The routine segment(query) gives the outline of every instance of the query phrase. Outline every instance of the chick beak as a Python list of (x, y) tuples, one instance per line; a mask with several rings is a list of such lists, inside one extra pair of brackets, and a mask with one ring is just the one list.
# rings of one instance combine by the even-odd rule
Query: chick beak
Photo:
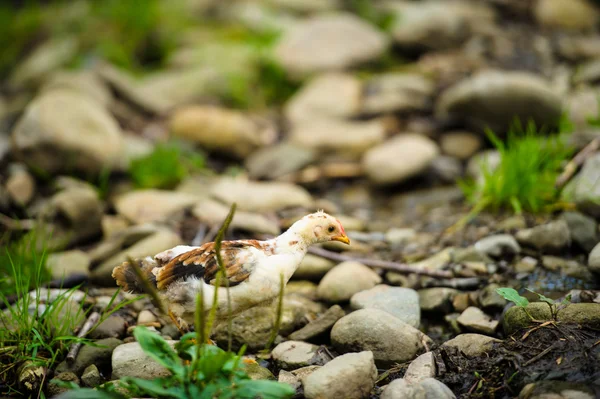
[(344, 233), (343, 235), (337, 236), (331, 238), (332, 241), (338, 241), (348, 245), (350, 244), (350, 240)]

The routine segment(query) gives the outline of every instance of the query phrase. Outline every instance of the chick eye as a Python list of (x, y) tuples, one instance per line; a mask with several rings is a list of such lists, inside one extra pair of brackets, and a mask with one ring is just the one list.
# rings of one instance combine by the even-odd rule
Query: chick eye
[(330, 233), (331, 233), (335, 230), (334, 226), (329, 226), (328, 231)]

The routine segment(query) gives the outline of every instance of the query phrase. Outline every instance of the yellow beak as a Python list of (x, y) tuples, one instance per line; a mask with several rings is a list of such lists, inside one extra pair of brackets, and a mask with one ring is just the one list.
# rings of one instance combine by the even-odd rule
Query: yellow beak
[(332, 237), (331, 241), (338, 241), (348, 245), (350, 244), (350, 240), (346, 235), (342, 235), (340, 236)]

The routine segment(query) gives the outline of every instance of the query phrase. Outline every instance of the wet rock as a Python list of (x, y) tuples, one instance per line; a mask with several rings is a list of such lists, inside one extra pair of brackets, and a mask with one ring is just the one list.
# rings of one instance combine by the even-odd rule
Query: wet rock
[(432, 378), (436, 376), (436, 369), (434, 357), (432, 352), (426, 352), (418, 357), (410, 363), (403, 377), (407, 383), (412, 384), (418, 383), (428, 378)]
[(600, 218), (600, 203), (597, 198), (600, 198), (600, 154), (596, 154), (586, 160), (582, 169), (568, 185), (563, 190), (564, 199), (573, 201), (577, 206), (580, 211), (597, 219)]
[(424, 345), (430, 342), (429, 338), (417, 329), (407, 324), (388, 313), (377, 309), (360, 309), (340, 319), (334, 326), (331, 333), (331, 342), (337, 350), (343, 353), (367, 350), (372, 351), (376, 363), (382, 367), (390, 366), (396, 363), (402, 363), (414, 359), (417, 354), (424, 349)]
[[(129, 377), (147, 379), (147, 380), (164, 377), (170, 375), (169, 371), (159, 364), (145, 353), (138, 342), (132, 342), (117, 346), (112, 354), (112, 379), (119, 379), (123, 377)], [(172, 348), (177, 341), (166, 341)]]
[(385, 184), (400, 183), (425, 171), (438, 154), (438, 149), (435, 143), (426, 137), (418, 134), (405, 133), (397, 136), (368, 151), (364, 156), (362, 161), (365, 172), (370, 180), (378, 184)]
[(23, 165), (19, 164), (14, 164), (9, 166), (8, 171), (8, 177), (5, 182), (4, 186), (13, 203), (17, 204), (19, 206), (24, 206), (30, 203), (34, 196), (36, 187), (35, 180)]
[(104, 369), (110, 367), (112, 353), (114, 349), (122, 344), (123, 342), (116, 338), (108, 338), (94, 341), (95, 346), (84, 345), (79, 352), (72, 365), (68, 365), (65, 360), (57, 366), (56, 372), (70, 371), (79, 376), (91, 365), (95, 365), (99, 369)]
[(292, 386), (296, 390), (302, 386), (302, 380), (307, 377), (315, 371), (321, 368), (321, 366), (307, 366), (291, 371), (281, 370), (278, 376), (278, 382), (282, 383), (286, 383)]
[(557, 252), (562, 250), (570, 245), (571, 239), (569, 229), (567, 223), (563, 220), (558, 220), (542, 225), (536, 226), (532, 228), (519, 231), (516, 235), (516, 239), (523, 245), (530, 246), (539, 250), (549, 252)]
[(94, 72), (85, 70), (81, 71), (63, 70), (52, 74), (45, 83), (41, 90), (46, 91), (58, 89), (64, 89), (73, 90), (77, 92), (88, 96), (107, 109), (112, 99), (112, 95), (109, 89)]
[(551, 380), (545, 380), (528, 384), (523, 387), (518, 397), (520, 399), (590, 399), (597, 398), (597, 392), (593, 389), (585, 384), (574, 382)]
[(117, 122), (105, 109), (89, 97), (70, 90), (61, 89), (44, 92), (29, 104), (12, 132), (13, 148), (24, 162), (35, 168), (40, 168), (49, 173), (56, 173), (60, 171), (90, 173), (98, 173), (107, 168), (113, 168), (117, 163), (123, 147), (122, 134)]
[(126, 320), (122, 317), (118, 315), (113, 314), (107, 318), (101, 323), (89, 334), (90, 338), (94, 339), (111, 338), (123, 338), (125, 334), (128, 324)]
[(197, 105), (179, 109), (173, 115), (170, 122), (170, 128), (174, 136), (188, 140), (197, 144), (206, 150), (219, 152), (233, 157), (244, 158), (257, 149), (274, 143), (276, 136), (276, 131), (269, 121), (261, 119), (257, 117), (253, 118), (237, 111), (222, 109), (214, 107)]
[(310, 254), (306, 254), (293, 276), (294, 279), (319, 280), (330, 270), (335, 266), (334, 262), (328, 259), (318, 256)]
[(458, 131), (454, 132), (449, 132), (443, 135), (440, 139), (440, 146), (443, 153), (462, 160), (466, 160), (470, 158), (482, 147), (483, 143), (481, 137), (473, 133), (467, 132)]
[(104, 381), (96, 365), (92, 364), (86, 368), (81, 376), (81, 380), (85, 386), (90, 387), (96, 387), (102, 384)]
[[(280, 232), (279, 224), (274, 220), (257, 213), (237, 211), (229, 227), (257, 233), (263, 233), (277, 236)], [(192, 214), (201, 221), (211, 226), (219, 226), (226, 217), (229, 211), (229, 207), (213, 199), (205, 199), (196, 204), (192, 210)]]
[(463, 311), (457, 320), (459, 324), (467, 329), (478, 333), (489, 334), (493, 334), (498, 326), (498, 321), (492, 319), (478, 308), (472, 306)]
[(407, 112), (426, 111), (431, 105), (431, 99), (434, 89), (434, 84), (422, 75), (405, 73), (384, 73), (386, 74), (377, 75), (370, 79), (365, 83), (361, 109), (361, 114), (374, 115), (395, 112)]
[(475, 243), (475, 248), (476, 250), (485, 254), (496, 258), (511, 257), (520, 253), (521, 249), (518, 243), (512, 235), (506, 234), (498, 234), (483, 238)]
[(578, 212), (567, 211), (563, 213), (563, 217), (567, 224), (572, 241), (585, 251), (589, 253), (600, 240), (598, 233), (598, 225), (595, 220)]
[(453, 310), (453, 298), (461, 292), (459, 290), (443, 287), (436, 287), (432, 288), (422, 289), (418, 291), (420, 307), (422, 311), (430, 312), (449, 313)]
[(505, 313), (502, 320), (503, 327), (505, 334), (509, 335), (523, 328), (529, 327), (532, 323), (530, 316), (534, 319), (539, 320), (548, 320), (552, 319), (551, 307), (548, 304), (540, 302), (529, 303), (527, 310), (529, 316), (523, 308), (516, 306), (509, 308)]
[(381, 396), (381, 399), (394, 399), (399, 398), (414, 399), (425, 398), (454, 399), (456, 397), (446, 385), (439, 381), (433, 378), (428, 378), (416, 383), (411, 383), (405, 378), (400, 378), (392, 381), (384, 390)]
[(551, 88), (550, 84), (537, 75), (521, 72), (511, 72), (485, 71), (459, 82), (442, 93), (437, 104), (437, 111), (440, 116), (453, 116), (465, 119), (471, 126), (480, 130), (488, 126), (496, 132), (502, 132), (507, 130), (516, 117), (523, 121), (533, 120), (537, 126), (553, 126), (557, 124), (561, 116), (562, 110), (562, 102), (560, 96)]
[(244, 368), (248, 376), (253, 380), (274, 380), (275, 378), (269, 369), (266, 368), (254, 363), (247, 363), (249, 364), (244, 364)]
[(337, 357), (319, 369), (313, 372), (302, 380), (304, 388), (304, 394), (307, 399), (328, 398), (332, 398), (361, 399), (368, 398), (377, 378), (377, 370), (374, 363), (373, 354), (367, 350), (363, 352), (347, 354)]
[(560, 0), (541, 0), (536, 2), (533, 10), (533, 14), (538, 24), (550, 28), (575, 31), (590, 30), (596, 26), (600, 17), (598, 10), (592, 3), (586, 0), (572, 0), (567, 3)]
[(496, 343), (502, 342), (501, 340), (484, 335), (471, 333), (465, 333), (459, 335), (452, 339), (447, 341), (442, 344), (443, 347), (452, 347), (456, 348), (469, 357), (474, 357), (483, 356), (492, 349), (493, 344)]
[(299, 341), (287, 341), (278, 345), (273, 349), (272, 354), (274, 360), (280, 368), (287, 370), (291, 370), (314, 365), (324, 365), (331, 359), (325, 352), (320, 350), (319, 346)]
[(382, 310), (394, 316), (400, 320), (416, 328), (420, 325), (420, 315), (419, 296), (415, 290), (409, 288), (393, 287), (386, 285), (379, 285), (370, 289), (359, 292), (351, 297), (350, 304), (353, 309), (377, 309)]
[(188, 194), (172, 191), (152, 189), (129, 192), (118, 197), (115, 201), (115, 207), (118, 213), (134, 223), (145, 223), (165, 220), (170, 215), (193, 204), (198, 200), (193, 196)]
[(274, 179), (297, 171), (316, 160), (316, 155), (315, 151), (287, 142), (282, 142), (253, 152), (246, 160), (245, 165), (250, 177), (254, 179)]
[(484, 308), (502, 308), (506, 305), (507, 301), (503, 297), (499, 295), (496, 290), (501, 287), (497, 284), (489, 284), (480, 291), (478, 297), (479, 304)]
[(317, 341), (329, 333), (335, 323), (341, 318), (345, 316), (344, 310), (338, 305), (334, 305), (316, 319), (312, 321), (302, 328), (289, 335), (289, 339), (296, 341)]
[(357, 17), (348, 13), (338, 13), (311, 17), (286, 32), (277, 44), (274, 53), (277, 60), (290, 75), (301, 76), (314, 72), (344, 69), (378, 59), (388, 47), (388, 39), (374, 27)]
[(313, 202), (311, 195), (303, 188), (293, 184), (273, 182), (255, 182), (231, 179), (220, 179), (210, 190), (211, 195), (229, 205), (233, 203), (237, 203), (237, 209), (241, 211), (258, 212), (262, 212), (275, 211), (290, 207), (310, 207)]
[(353, 295), (361, 291), (371, 289), (377, 284), (381, 282), (381, 277), (370, 268), (357, 262), (348, 261), (340, 264), (335, 267), (328, 272), (319, 283), (317, 294), (323, 300), (334, 303), (344, 302), (350, 300)]
[(54, 279), (61, 279), (73, 275), (88, 275), (91, 260), (88, 254), (80, 250), (72, 250), (70, 251), (53, 253), (47, 256), (47, 266), (50, 270)]
[(78, 377), (74, 373), (70, 372), (63, 372), (58, 374), (51, 380), (50, 380), (46, 389), (49, 397), (53, 397), (62, 393), (66, 392), (70, 389), (59, 385), (56, 381), (67, 382), (71, 382), (80, 385), (80, 381)]

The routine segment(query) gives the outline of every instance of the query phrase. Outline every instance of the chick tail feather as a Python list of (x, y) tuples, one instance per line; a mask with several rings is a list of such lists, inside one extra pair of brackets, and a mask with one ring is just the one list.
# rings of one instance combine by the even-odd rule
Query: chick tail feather
[[(131, 293), (145, 293), (144, 283), (136, 273), (133, 265), (129, 262), (124, 262), (113, 269), (112, 276), (115, 280), (118, 286), (122, 288), (125, 291)], [(148, 281), (151, 286), (155, 287), (157, 286), (156, 277), (151, 271), (158, 265), (152, 260), (146, 258), (137, 264), (139, 264), (144, 278)]]

